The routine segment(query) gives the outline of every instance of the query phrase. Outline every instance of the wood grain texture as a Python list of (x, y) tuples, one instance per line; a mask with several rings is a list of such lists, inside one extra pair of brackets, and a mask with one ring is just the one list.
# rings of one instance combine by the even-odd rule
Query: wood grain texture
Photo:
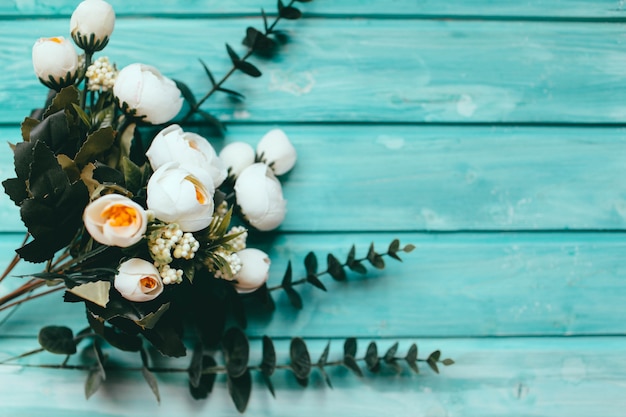
[[(261, 416), (375, 416), (379, 415), (408, 416), (561, 416), (586, 417), (600, 413), (607, 417), (621, 417), (626, 404), (624, 393), (626, 338), (543, 338), (480, 339), (432, 339), (416, 340), (421, 352), (443, 349), (443, 357), (453, 357), (457, 363), (435, 375), (423, 366), (420, 375), (411, 375), (406, 371), (398, 375), (356, 377), (343, 368), (329, 371), (335, 388), (330, 390), (317, 372), (313, 372), (310, 386), (306, 389), (299, 387), (289, 372), (279, 372), (272, 378), (277, 390), (277, 399), (272, 398), (258, 378), (254, 378), (252, 396), (246, 415)], [(87, 401), (81, 396), (86, 372), (2, 367), (0, 373), (3, 383), (3, 406), (0, 410), (1, 417), (28, 417), (45, 415), (49, 417), (80, 417), (87, 415), (98, 417), (200, 415), (238, 416), (227, 394), (224, 381), (220, 378), (208, 401), (197, 402), (189, 398), (184, 375), (158, 375), (162, 402), (158, 406), (139, 372), (115, 374), (110, 373), (102, 389)], [(6, 357), (31, 346), (23, 339), (1, 339), (0, 355)], [(326, 345), (325, 341), (308, 341), (312, 358), (317, 358)], [(117, 365), (136, 364), (138, 359), (115, 351)], [(332, 340), (330, 357), (337, 358), (341, 353), (342, 341)], [(59, 363), (61, 358), (39, 357), (30, 361), (36, 363)], [(280, 359), (286, 356), (286, 343), (276, 345)], [(379, 350), (387, 349), (394, 341), (378, 340)], [(401, 340), (401, 353), (415, 340)], [(364, 350), (370, 339), (360, 340), (360, 353)], [(188, 360), (178, 361), (184, 368)]]
[[(626, 163), (626, 130), (622, 128), (509, 128), (426, 126), (301, 126), (276, 124), (285, 130), (297, 148), (299, 160), (295, 169), (282, 179), (289, 212), (281, 231), (397, 231), (512, 230), (613, 230), (626, 228)], [(211, 140), (217, 149), (232, 141), (244, 141), (255, 146), (265, 132), (275, 126), (231, 126), (225, 140)], [(0, 199), (0, 231), (23, 231), (18, 209), (4, 193)], [(0, 176), (13, 176), (11, 151), (0, 153)], [(0, 128), (0, 137), (13, 142), (21, 140), (18, 128)]]
[[(381, 272), (369, 267), (370, 272), (363, 277), (351, 272), (347, 283), (334, 282), (328, 275), (324, 279), (328, 293), (307, 285), (298, 289), (304, 300), (304, 308), (300, 311), (293, 309), (282, 292), (273, 293), (279, 309), (271, 315), (254, 303), (247, 303), (249, 322), (247, 331), (250, 335), (285, 337), (297, 335), (320, 338), (345, 336), (374, 337), (481, 336), (528, 335), (620, 335), (626, 333), (626, 306), (622, 301), (626, 296), (626, 263), (623, 258), (626, 244), (623, 234), (585, 233), (475, 234), (317, 234), (284, 234), (257, 246), (267, 252), (272, 260), (269, 286), (279, 285), (289, 260), (293, 262), (294, 279), (305, 276), (302, 260), (309, 251), (317, 252), (321, 271), (326, 265), (326, 257), (329, 252), (344, 260), (352, 244), (356, 244), (358, 255), (364, 257), (371, 242), (383, 253), (393, 238), (398, 237), (404, 243), (413, 243), (418, 248), (412, 253), (402, 255), (403, 263), (387, 260), (387, 268)], [(63, 304), (61, 294), (57, 293), (22, 306), (1, 328), (3, 334), (34, 336), (41, 326), (65, 324), (79, 330), (85, 326), (84, 311), (80, 304)], [(2, 240), (2, 265), (7, 263), (21, 236), (9, 240), (5, 234)], [(15, 274), (39, 271), (24, 264)], [(55, 315), (46, 314), (51, 305), (55, 305)], [(12, 281), (1, 284), (6, 287), (17, 283)]]
[[(408, 15), (430, 17), (442, 17), (449, 18), (470, 16), (504, 18), (512, 17), (521, 18), (535, 17), (540, 18), (624, 18), (626, 14), (626, 6), (619, 0), (532, 0), (522, 2), (514, 0), (452, 0), (444, 2), (436, 0), (347, 0), (339, 1), (317, 0), (312, 3), (301, 6), (308, 14), (323, 15), (339, 14), (356, 15), (368, 14), (371, 19), (390, 16), (402, 17)], [(275, 5), (273, 1), (245, 0), (232, 1), (214, 0), (202, 0), (182, 1), (174, 0), (131, 2), (120, 0), (110, 0), (118, 16), (135, 15), (154, 15), (165, 14), (169, 15), (206, 14), (258, 14), (261, 7), (268, 11), (275, 11)], [(0, 5), (0, 14), (7, 16), (36, 15), (55, 17), (71, 15), (78, 2), (73, 0), (5, 0)]]
[[(242, 122), (307, 122), (498, 123), (622, 123), (626, 114), (626, 73), (626, 54), (623, 50), (624, 31), (620, 25), (592, 23), (511, 22), (341, 19), (337, 20), (309, 20), (283, 25), (293, 38), (276, 60), (269, 62), (254, 60), (266, 75), (257, 81), (238, 73), (227, 86), (246, 95), (247, 101), (235, 106), (227, 96), (216, 97), (206, 108), (224, 120)], [(199, 95), (208, 89), (208, 80), (196, 58), (202, 58), (217, 75), (224, 74), (231, 66), (224, 49), (224, 42), (237, 46), (243, 37), (245, 27), (251, 24), (261, 25), (261, 20), (237, 19), (210, 21), (200, 19), (125, 19), (119, 21), (106, 54), (121, 67), (137, 61), (155, 65), (166, 75), (183, 80)], [(30, 48), (37, 37), (66, 34), (68, 30), (66, 20), (18, 21), (4, 21), (0, 29), (0, 63), (5, 70), (0, 75), (1, 123), (18, 123), (47, 94), (33, 75)]]

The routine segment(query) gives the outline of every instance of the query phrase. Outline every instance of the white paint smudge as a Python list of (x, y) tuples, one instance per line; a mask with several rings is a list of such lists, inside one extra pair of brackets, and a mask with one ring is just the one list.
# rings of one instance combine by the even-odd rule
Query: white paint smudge
[(311, 92), (315, 84), (315, 80), (311, 72), (298, 72), (294, 73), (285, 71), (275, 70), (270, 73), (270, 82), (268, 87), (269, 91), (281, 91), (286, 92), (295, 96), (301, 96)]
[(376, 142), (383, 145), (387, 148), (391, 150), (398, 150), (403, 148), (405, 143), (405, 139), (401, 137), (397, 137), (386, 135), (379, 135)]
[(233, 118), (236, 120), (243, 120), (248, 119), (252, 116), (251, 115), (247, 110), (239, 110), (233, 112)]
[(462, 116), (467, 117), (471, 117), (477, 109), (477, 105), (473, 101), (472, 97), (464, 93), (459, 99), (456, 104), (457, 112)]

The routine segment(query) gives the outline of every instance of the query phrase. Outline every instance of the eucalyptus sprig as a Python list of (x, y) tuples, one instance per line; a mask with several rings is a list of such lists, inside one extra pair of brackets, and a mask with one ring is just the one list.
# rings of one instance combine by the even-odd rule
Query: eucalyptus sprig
[(263, 31), (259, 30), (253, 27), (248, 27), (242, 44), (248, 47), (248, 51), (240, 57), (227, 42), (226, 49), (233, 66), (221, 79), (217, 80), (206, 64), (201, 59), (200, 62), (211, 84), (209, 91), (199, 99), (196, 99), (190, 88), (184, 83), (177, 80), (177, 85), (190, 107), (188, 111), (182, 119), (181, 123), (187, 122), (197, 112), (206, 122), (223, 132), (224, 127), (219, 120), (201, 108), (205, 101), (218, 91), (243, 100), (244, 95), (232, 89), (228, 89), (222, 86), (235, 72), (240, 71), (251, 77), (260, 77), (262, 74), (260, 70), (247, 60), (255, 53), (270, 54), (275, 50), (278, 44), (277, 38), (280, 37), (280, 32), (275, 29), (280, 19), (296, 20), (302, 17), (302, 12), (293, 5), (298, 2), (305, 3), (313, 0), (291, 0), (286, 6), (282, 0), (277, 1), (277, 14), (273, 22), (269, 23), (267, 15), (262, 8), (261, 12), (263, 20)]
[[(329, 387), (333, 388), (327, 369), (333, 367), (346, 367), (361, 379), (370, 374), (381, 374), (385, 368), (395, 374), (403, 372), (402, 362), (415, 373), (419, 373), (418, 363), (426, 363), (435, 373), (439, 373), (439, 365), (449, 366), (455, 363), (450, 358), (441, 359), (441, 352), (437, 349), (424, 358), (419, 358), (417, 343), (412, 343), (404, 356), (398, 352), (399, 342), (395, 343), (380, 355), (376, 341), (369, 342), (364, 355), (358, 356), (358, 339), (351, 337), (344, 340), (342, 355), (337, 359), (329, 361), (331, 342), (328, 342), (317, 361), (312, 360), (309, 348), (304, 339), (297, 337), (290, 339), (288, 360), (279, 364), (273, 339), (263, 335), (261, 363), (255, 365), (250, 363), (250, 341), (244, 332), (236, 327), (229, 328), (222, 339), (221, 348), (223, 364), (218, 363), (213, 352), (206, 351), (200, 343), (195, 346), (189, 366), (185, 368), (177, 367), (151, 367), (148, 353), (141, 345), (129, 350), (140, 352), (141, 366), (133, 367), (123, 367), (108, 364), (108, 356), (103, 352), (100, 336), (87, 330), (74, 335), (71, 329), (61, 326), (50, 326), (42, 329), (38, 337), (41, 347), (1, 362), (0, 365), (6, 365), (13, 361), (45, 351), (66, 356), (60, 364), (22, 364), (18, 366), (74, 370), (84, 370), (88, 372), (85, 384), (85, 395), (88, 399), (103, 385), (108, 372), (121, 371), (140, 371), (158, 401), (160, 397), (157, 379), (154, 374), (163, 373), (187, 373), (190, 393), (194, 399), (205, 399), (211, 393), (218, 375), (225, 375), (229, 393), (236, 408), (241, 413), (245, 412), (252, 390), (252, 373), (259, 373), (272, 396), (277, 397), (271, 377), (277, 370), (291, 371), (299, 385), (307, 388), (311, 374), (317, 370), (322, 376)], [(91, 339), (92, 343), (85, 348), (93, 359), (91, 364), (68, 365), (69, 356), (78, 353), (77, 346), (83, 339)]]
[(367, 269), (364, 263), (368, 263), (375, 268), (381, 270), (385, 268), (386, 265), (383, 257), (387, 256), (398, 261), (403, 261), (398, 254), (400, 252), (408, 253), (414, 250), (416, 246), (409, 244), (401, 247), (399, 239), (394, 239), (389, 245), (385, 252), (377, 252), (372, 242), (370, 245), (368, 251), (365, 257), (361, 258), (356, 258), (356, 246), (352, 245), (346, 259), (343, 263), (334, 255), (330, 252), (327, 256), (327, 266), (325, 270), (318, 271), (318, 259), (314, 252), (310, 252), (305, 256), (304, 265), (307, 276), (296, 280), (293, 279), (292, 265), (289, 261), (281, 284), (271, 287), (262, 288), (260, 291), (265, 293), (267, 300), (270, 292), (283, 289), (291, 303), (297, 309), (301, 309), (303, 306), (301, 295), (292, 287), (305, 284), (310, 284), (319, 289), (327, 291), (326, 287), (319, 278), (325, 275), (330, 275), (335, 281), (347, 281), (346, 269), (361, 274), (367, 274)]

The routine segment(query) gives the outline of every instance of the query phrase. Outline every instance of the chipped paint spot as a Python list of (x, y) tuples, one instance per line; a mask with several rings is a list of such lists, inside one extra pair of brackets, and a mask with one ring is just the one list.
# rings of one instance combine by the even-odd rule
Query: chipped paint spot
[(244, 120), (249, 119), (251, 118), (251, 114), (246, 110), (239, 110), (233, 112), (233, 119), (238, 120)]
[(311, 72), (306, 71), (304, 72), (289, 72), (277, 70), (270, 73), (270, 82), (268, 87), (269, 91), (281, 91), (289, 93), (295, 96), (301, 96), (311, 92), (315, 84), (315, 80)]
[(439, 216), (436, 212), (432, 210), (424, 207), (421, 211), (421, 215), (427, 229), (435, 229), (440, 228), (445, 226), (445, 220)]
[(477, 105), (473, 101), (472, 97), (464, 93), (459, 99), (456, 104), (457, 112), (462, 116), (467, 117), (471, 117), (477, 109)]
[(385, 135), (379, 135), (376, 142), (383, 145), (388, 149), (393, 150), (398, 150), (403, 148), (405, 144), (405, 139), (401, 137), (397, 137)]

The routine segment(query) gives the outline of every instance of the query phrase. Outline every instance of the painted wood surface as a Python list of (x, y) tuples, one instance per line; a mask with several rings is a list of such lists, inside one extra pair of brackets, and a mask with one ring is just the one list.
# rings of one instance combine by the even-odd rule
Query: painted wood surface
[[(621, 123), (626, 115), (626, 59), (623, 25), (611, 23), (531, 22), (357, 19), (308, 19), (297, 25), (289, 22), (283, 28), (291, 34), (291, 40), (274, 62), (256, 61), (266, 76), (253, 82), (245, 75), (235, 76), (229, 85), (247, 96), (246, 102), (236, 107), (226, 95), (212, 101), (206, 109), (223, 119), (241, 122), (289, 122), (498, 123)], [(228, 42), (241, 51), (240, 43), (247, 25), (261, 26), (261, 19), (232, 19), (212, 21), (197, 19), (120, 19), (106, 53), (121, 67), (138, 61), (157, 66), (166, 75), (183, 80), (195, 91), (205, 92), (209, 84), (198, 58), (202, 58), (216, 74), (223, 74), (231, 67), (223, 43)], [(68, 33), (67, 20), (39, 20), (35, 26), (27, 25), (24, 20), (6, 21), (0, 26), (0, 61), (5, 69), (0, 75), (0, 97), (5, 104), (0, 123), (15, 123), (21, 120), (46, 94), (32, 76), (32, 64), (28, 58), (34, 39), (41, 36), (56, 36)]]
[[(439, 348), (457, 363), (435, 376), (423, 365), (422, 374), (357, 378), (341, 367), (331, 373), (335, 390), (328, 390), (319, 374), (305, 391), (285, 372), (274, 376), (278, 399), (274, 400), (256, 379), (248, 415), (409, 416), (622, 416), (626, 408), (625, 245), (626, 191), (624, 187), (626, 120), (626, 5), (618, 0), (490, 1), (381, 0), (317, 1), (301, 5), (312, 18), (283, 24), (291, 40), (274, 60), (254, 60), (265, 74), (257, 81), (237, 75), (228, 84), (246, 95), (246, 102), (234, 103), (222, 96), (206, 107), (229, 124), (224, 144), (238, 139), (254, 144), (271, 126), (285, 129), (300, 152), (297, 169), (284, 180), (290, 215), (278, 233), (260, 245), (272, 254), (272, 283), (278, 283), (289, 259), (297, 276), (304, 271), (300, 260), (312, 249), (322, 260), (329, 251), (343, 258), (353, 242), (362, 254), (372, 241), (381, 248), (395, 237), (418, 246), (401, 264), (389, 261), (387, 269), (361, 277), (353, 274), (346, 285), (327, 280), (328, 294), (311, 287), (303, 288), (304, 310), (292, 311), (282, 293), (274, 296), (280, 309), (270, 317), (248, 304), (252, 316), (248, 330), (257, 344), (264, 333), (279, 338), (279, 357), (286, 357), (287, 338), (305, 336), (315, 359), (329, 340), (337, 356), (345, 336), (358, 336), (361, 355), (370, 339), (386, 348), (399, 339), (403, 350), (416, 341), (422, 354)], [(111, 1), (120, 16), (107, 54), (121, 66), (137, 61), (153, 64), (201, 92), (207, 85), (198, 56), (220, 75), (229, 68), (224, 41), (237, 48), (246, 25), (260, 25), (259, 8), (274, 11), (274, 2), (212, 0), (143, 2)], [(237, 415), (222, 382), (207, 403), (189, 399), (184, 375), (159, 375), (162, 404), (157, 406), (138, 372), (110, 374), (105, 387), (88, 401), (83, 399), (84, 372), (0, 366), (0, 416), (48, 416)], [(31, 74), (30, 49), (36, 37), (65, 34), (74, 0), (7, 0), (0, 3), (0, 138), (19, 141), (19, 122), (46, 94)], [(37, 345), (36, 332), (44, 324), (69, 324), (76, 332), (85, 326), (80, 308), (49, 297), (21, 307), (8, 317), (0, 313), (0, 361)], [(22, 238), (19, 215), (6, 196), (0, 200), (0, 265), (5, 265)], [(0, 176), (12, 176), (11, 154), (0, 151)], [(60, 363), (60, 358), (46, 355), (25, 359), (22, 364)], [(136, 358), (113, 352), (120, 366), (137, 365)], [(37, 272), (38, 266), (20, 265), (16, 273)], [(2, 283), (0, 294), (19, 282), (14, 279)], [(164, 363), (185, 367), (189, 359)]]

